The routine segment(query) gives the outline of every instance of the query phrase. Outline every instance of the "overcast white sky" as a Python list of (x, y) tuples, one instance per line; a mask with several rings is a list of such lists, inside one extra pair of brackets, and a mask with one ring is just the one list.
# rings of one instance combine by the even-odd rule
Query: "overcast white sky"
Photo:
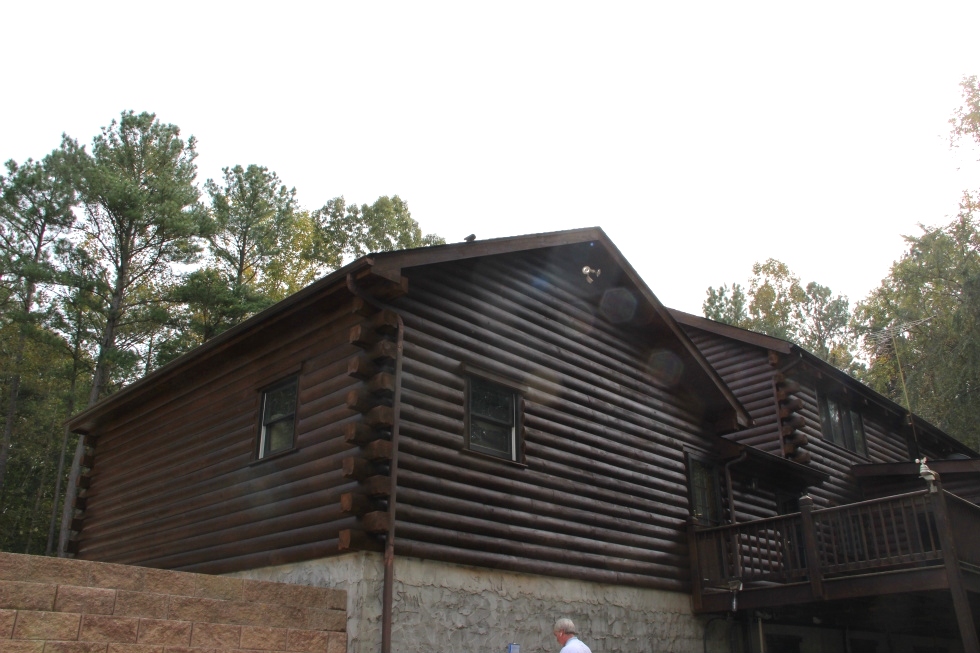
[(218, 177), (222, 166), (255, 163), (274, 169), (311, 209), (340, 194), (358, 204), (396, 193), (406, 200), (423, 229), (456, 242), (471, 232), (482, 238), (591, 226), (602, 227), (666, 305), (699, 314), (707, 286), (748, 279), (752, 263), (775, 256), (807, 281), (816, 280), (858, 301), (877, 285), (919, 224), (942, 225), (955, 213), (962, 189), (980, 188), (976, 149), (950, 150), (948, 120), (958, 103), (961, 77), (980, 73), (980, 3), (814, 2), (335, 2), (43, 2), (5, 3), (0, 31), (5, 57), (0, 107), (0, 160), (42, 156), (58, 145), (62, 131), (86, 143), (124, 109), (149, 110), (199, 139), (199, 178)]

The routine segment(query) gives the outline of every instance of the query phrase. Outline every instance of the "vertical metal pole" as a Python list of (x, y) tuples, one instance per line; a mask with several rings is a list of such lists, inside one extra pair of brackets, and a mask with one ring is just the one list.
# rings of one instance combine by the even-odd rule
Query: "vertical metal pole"
[(398, 441), (400, 419), (402, 363), (403, 361), (404, 323), (400, 315), (381, 302), (361, 290), (355, 283), (352, 274), (347, 275), (347, 286), (351, 293), (380, 310), (390, 309), (395, 313), (398, 327), (397, 332), (393, 408), (393, 420), (391, 436), (391, 448), (392, 452), (389, 470), (388, 529), (386, 536), (383, 563), (382, 614), (382, 638), (381, 649), (382, 653), (390, 653), (392, 641), (394, 565), (394, 548), (397, 500)]
[(765, 641), (763, 627), (763, 621), (761, 616), (757, 616), (758, 629), (759, 645), (759, 649), (760, 653), (765, 653)]

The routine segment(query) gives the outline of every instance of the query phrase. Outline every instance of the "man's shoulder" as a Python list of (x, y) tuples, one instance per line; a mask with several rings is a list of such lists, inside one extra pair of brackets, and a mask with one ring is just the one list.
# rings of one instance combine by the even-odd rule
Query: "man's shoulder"
[(561, 649), (560, 653), (591, 653), (591, 650), (579, 639), (575, 638), (567, 642), (565, 646)]

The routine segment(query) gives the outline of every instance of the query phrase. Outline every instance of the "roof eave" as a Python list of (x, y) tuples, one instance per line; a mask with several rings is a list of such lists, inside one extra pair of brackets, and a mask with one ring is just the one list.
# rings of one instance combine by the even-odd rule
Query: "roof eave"
[(284, 315), (310, 301), (329, 288), (343, 282), (349, 273), (361, 274), (366, 271), (392, 281), (400, 281), (403, 269), (485, 256), (591, 242), (595, 242), (604, 248), (695, 362), (718, 393), (718, 406), (725, 406), (732, 411), (733, 420), (723, 419), (718, 428), (725, 432), (750, 425), (751, 417), (718, 374), (675, 321), (671, 313), (656, 297), (600, 227), (591, 227), (571, 230), (451, 244), (372, 254), (362, 257), (335, 271), (234, 327), (70, 418), (66, 423), (72, 432), (85, 433), (109, 412), (120, 409), (160, 380), (173, 377), (187, 366), (214, 355), (275, 317)]

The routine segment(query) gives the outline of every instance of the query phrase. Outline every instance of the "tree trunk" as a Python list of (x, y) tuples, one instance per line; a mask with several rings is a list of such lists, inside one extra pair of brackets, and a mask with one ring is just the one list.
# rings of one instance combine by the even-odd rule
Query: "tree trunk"
[[(108, 352), (114, 348), (116, 330), (123, 298), (122, 281), (122, 273), (119, 274), (113, 296), (99, 353), (87, 406), (90, 407), (98, 402), (106, 383), (108, 375)], [(81, 473), (81, 462), (84, 457), (84, 438), (80, 437), (76, 447), (68, 480), (62, 514), (61, 528), (58, 546), (58, 557), (68, 557), (67, 546), (71, 530), (71, 525), (74, 515), (74, 505), (78, 490), (77, 484)]]
[(56, 477), (56, 483), (52, 501), (52, 505), (47, 542), (45, 550), (45, 555), (50, 556), (54, 554), (56, 526), (58, 522), (57, 517), (58, 509), (61, 493), (61, 483), (69, 438), (70, 433), (66, 425), (64, 429), (61, 451), (59, 458)]

